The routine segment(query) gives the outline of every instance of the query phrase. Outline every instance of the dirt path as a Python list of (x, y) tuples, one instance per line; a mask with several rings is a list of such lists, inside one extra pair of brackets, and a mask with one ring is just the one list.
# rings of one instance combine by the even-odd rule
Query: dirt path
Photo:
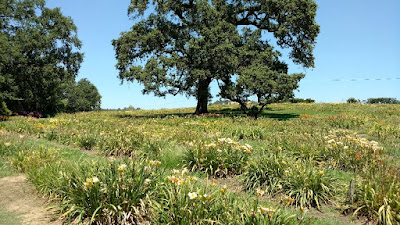
[(9, 212), (12, 212), (20, 216), (22, 220), (22, 224), (33, 225), (47, 225), (45, 224), (58, 225), (63, 223), (58, 220), (52, 220), (52, 216), (50, 212), (49, 212), (44, 209), (48, 206), (45, 199), (39, 197), (33, 186), (27, 182), (26, 178), (23, 174), (18, 176), (11, 176), (0, 178), (0, 208), (2, 208)]

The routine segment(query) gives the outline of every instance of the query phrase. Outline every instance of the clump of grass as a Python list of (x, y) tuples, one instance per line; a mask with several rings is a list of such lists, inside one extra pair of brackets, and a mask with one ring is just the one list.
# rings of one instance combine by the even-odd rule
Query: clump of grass
[(291, 164), (294, 159), (289, 157), (283, 152), (281, 147), (278, 147), (275, 151), (266, 152), (259, 157), (254, 159), (249, 162), (245, 171), (243, 175), (244, 179), (244, 183), (245, 189), (249, 190), (254, 189), (261, 186), (266, 187), (272, 188), (279, 184), (283, 176), (288, 173), (288, 163)]
[(185, 166), (194, 171), (195, 170), (202, 171), (214, 176), (219, 177), (223, 177), (230, 175), (241, 174), (243, 171), (243, 169), (247, 163), (249, 156), (252, 152), (253, 148), (249, 144), (242, 145), (234, 141), (229, 138), (219, 138), (216, 142), (206, 143), (201, 141), (196, 143), (191, 142), (187, 143), (188, 149), (186, 153), (184, 158)]
[(98, 145), (100, 152), (106, 155), (129, 155), (127, 156), (135, 155), (140, 148), (145, 144), (150, 144), (153, 142), (150, 142), (144, 133), (136, 131), (131, 128), (125, 128), (121, 129), (117, 129), (112, 133), (100, 133), (101, 138)]
[(34, 149), (30, 149), (18, 152), (12, 159), (11, 161), (12, 165), (22, 172), (27, 172), (36, 171), (37, 169), (52, 163), (56, 161), (58, 157), (57, 150), (53, 149), (49, 149), (42, 146), (38, 147), (40, 148)]
[(330, 173), (326, 173), (323, 169), (314, 166), (310, 163), (296, 163), (291, 167), (287, 176), (282, 183), (282, 190), (285, 194), (294, 199), (294, 204), (301, 207), (313, 207), (320, 208), (321, 203), (328, 203), (335, 194), (335, 192), (338, 187), (337, 183), (337, 179), (333, 177)]
[(165, 179), (159, 186), (160, 190), (157, 195), (151, 206), (151, 221), (155, 224), (301, 224), (297, 219), (297, 215), (275, 207), (268, 206), (264, 203), (260, 202), (258, 198), (241, 198), (234, 194), (229, 192), (227, 186), (217, 186), (214, 182), (208, 183), (199, 182), (196, 177), (192, 177), (187, 175), (188, 170), (184, 169), (181, 171), (177, 170), (173, 170), (172, 174)]
[(78, 138), (78, 140), (77, 145), (81, 148), (85, 149), (86, 150), (91, 150), (96, 145), (96, 141), (97, 141), (95, 136), (93, 135), (83, 135)]
[(129, 223), (138, 223), (142, 218), (145, 209), (143, 206), (144, 199), (154, 191), (157, 184), (158, 178), (162, 172), (159, 168), (160, 161), (145, 161), (121, 160), (109, 161), (103, 160), (89, 161), (85, 161), (77, 163), (60, 160), (58, 151), (55, 149), (42, 148), (37, 150), (22, 151), (13, 158), (13, 163), (18, 169), (27, 173), (31, 181), (40, 189), (59, 201), (59, 212), (68, 222), (107, 223), (118, 223), (122, 221)]
[(367, 173), (363, 175), (363, 178), (358, 187), (355, 200), (355, 210), (354, 214), (367, 216), (371, 218), (377, 218), (379, 224), (393, 224), (400, 223), (400, 182), (399, 178), (400, 172), (388, 167), (384, 165), (378, 165), (375, 167), (371, 167)]
[(365, 138), (361, 138), (353, 132), (350, 132), (346, 130), (336, 130), (331, 132), (329, 135), (324, 137), (326, 142), (327, 146), (324, 151), (320, 152), (322, 157), (331, 167), (336, 168), (347, 171), (359, 171), (365, 168), (370, 168), (367, 166), (371, 164), (373, 165), (383, 160), (383, 147), (378, 146), (379, 143), (375, 141), (370, 141)]
[(108, 223), (113, 223), (124, 220), (130, 223), (138, 223), (142, 219), (142, 213), (145, 209), (140, 206), (147, 195), (154, 191), (157, 184), (159, 173), (156, 171), (158, 166), (153, 160), (152, 163), (144, 161), (137, 162), (129, 161), (115, 161), (113, 162), (97, 162), (83, 166), (69, 173), (63, 174), (63, 182), (60, 186), (63, 193), (68, 193), (68, 199), (61, 202), (61, 213), (67, 214), (66, 216), (71, 219), (78, 218), (81, 220), (86, 220), (90, 219), (91, 222)]
[(334, 195), (337, 187), (335, 178), (330, 174), (325, 173), (323, 169), (317, 166), (312, 162), (305, 160), (299, 160), (283, 152), (281, 148), (278, 148), (278, 150), (266, 152), (263, 156), (255, 159), (249, 164), (246, 171), (243, 175), (244, 186), (248, 189), (254, 189), (261, 186), (265, 191), (271, 195), (283, 194), (293, 199), (295, 205), (302, 207), (313, 207), (320, 208), (321, 203), (327, 203)]

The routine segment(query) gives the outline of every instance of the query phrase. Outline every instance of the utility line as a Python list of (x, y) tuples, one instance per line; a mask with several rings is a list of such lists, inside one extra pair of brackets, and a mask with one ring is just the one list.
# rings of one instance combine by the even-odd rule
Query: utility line
[(400, 80), (400, 78), (355, 78), (351, 79), (333, 79), (329, 81), (333, 81), (338, 82), (344, 81), (347, 82), (351, 81), (349, 82), (364, 81), (373, 81), (390, 80)]

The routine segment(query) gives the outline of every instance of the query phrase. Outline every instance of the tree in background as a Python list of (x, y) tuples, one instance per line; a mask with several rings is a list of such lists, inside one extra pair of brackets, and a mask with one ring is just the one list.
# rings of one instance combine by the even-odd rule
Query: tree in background
[(88, 80), (84, 78), (75, 84), (69, 85), (65, 92), (66, 102), (67, 100), (66, 108), (66, 112), (70, 112), (89, 111), (100, 110), (101, 96), (98, 91), (96, 87)]
[(368, 104), (400, 104), (400, 101), (395, 98), (381, 97), (383, 98), (368, 98), (366, 102)]
[[(11, 115), (11, 111), (8, 108), (5, 101), (8, 100), (16, 100), (15, 96), (14, 98), (14, 93), (16, 88), (13, 84), (12, 80), (9, 75), (4, 75), (0, 73), (0, 117), (1, 115), (3, 119)], [(2, 49), (2, 44), (0, 39), (0, 51), (4, 51)]]
[[(296, 63), (306, 67), (314, 67), (314, 58), (312, 53), (319, 30), (315, 20), (317, 5), (313, 0), (212, 0), (132, 0), (127, 13), (134, 18), (144, 17), (141, 21), (133, 25), (130, 31), (122, 33), (119, 39), (112, 41), (118, 62), (116, 66), (119, 71), (119, 78), (123, 81), (133, 82), (135, 80), (144, 85), (143, 94), (152, 92), (157, 96), (184, 94), (196, 97), (197, 101), (196, 114), (207, 113), (207, 104), (210, 98), (209, 86), (212, 81), (217, 81), (220, 88), (220, 96), (239, 103), (243, 111), (250, 113), (246, 103), (250, 96), (256, 96), (259, 106), (250, 110), (258, 114), (266, 104), (293, 96), (293, 90), (297, 88), (299, 80), (305, 76), (300, 74), (288, 75), (288, 65), (280, 60), (281, 55), (262, 35), (268, 33), (273, 35), (279, 47), (291, 49), (290, 58)], [(137, 64), (142, 60), (146, 62), (144, 66)], [(151, 12), (144, 16), (146, 10)]]
[(355, 99), (357, 98), (351, 97), (347, 99), (346, 102), (352, 104), (359, 103), (362, 101)]
[(81, 43), (76, 35), (77, 29), (71, 18), (63, 16), (59, 8), (52, 9), (46, 8), (44, 0), (0, 0), (0, 76), (1, 94), (8, 107), (14, 111), (39, 111), (45, 114), (53, 114), (63, 110), (63, 103), (62, 105), (63, 93), (62, 84), (66, 82), (73, 82), (83, 59), (83, 54), (76, 51), (81, 47)]

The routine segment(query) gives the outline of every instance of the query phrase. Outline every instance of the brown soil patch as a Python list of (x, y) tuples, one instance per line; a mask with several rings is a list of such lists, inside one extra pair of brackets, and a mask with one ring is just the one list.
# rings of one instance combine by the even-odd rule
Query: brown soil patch
[(15, 213), (19, 215), (22, 220), (22, 224), (37, 225), (44, 225), (48, 224), (55, 225), (62, 224), (61, 221), (52, 219), (53, 217), (51, 213), (45, 209), (47, 206), (45, 198), (40, 198), (32, 185), (28, 183), (24, 175), (20, 175), (18, 176), (12, 176), (0, 178), (0, 207), (7, 211)]

